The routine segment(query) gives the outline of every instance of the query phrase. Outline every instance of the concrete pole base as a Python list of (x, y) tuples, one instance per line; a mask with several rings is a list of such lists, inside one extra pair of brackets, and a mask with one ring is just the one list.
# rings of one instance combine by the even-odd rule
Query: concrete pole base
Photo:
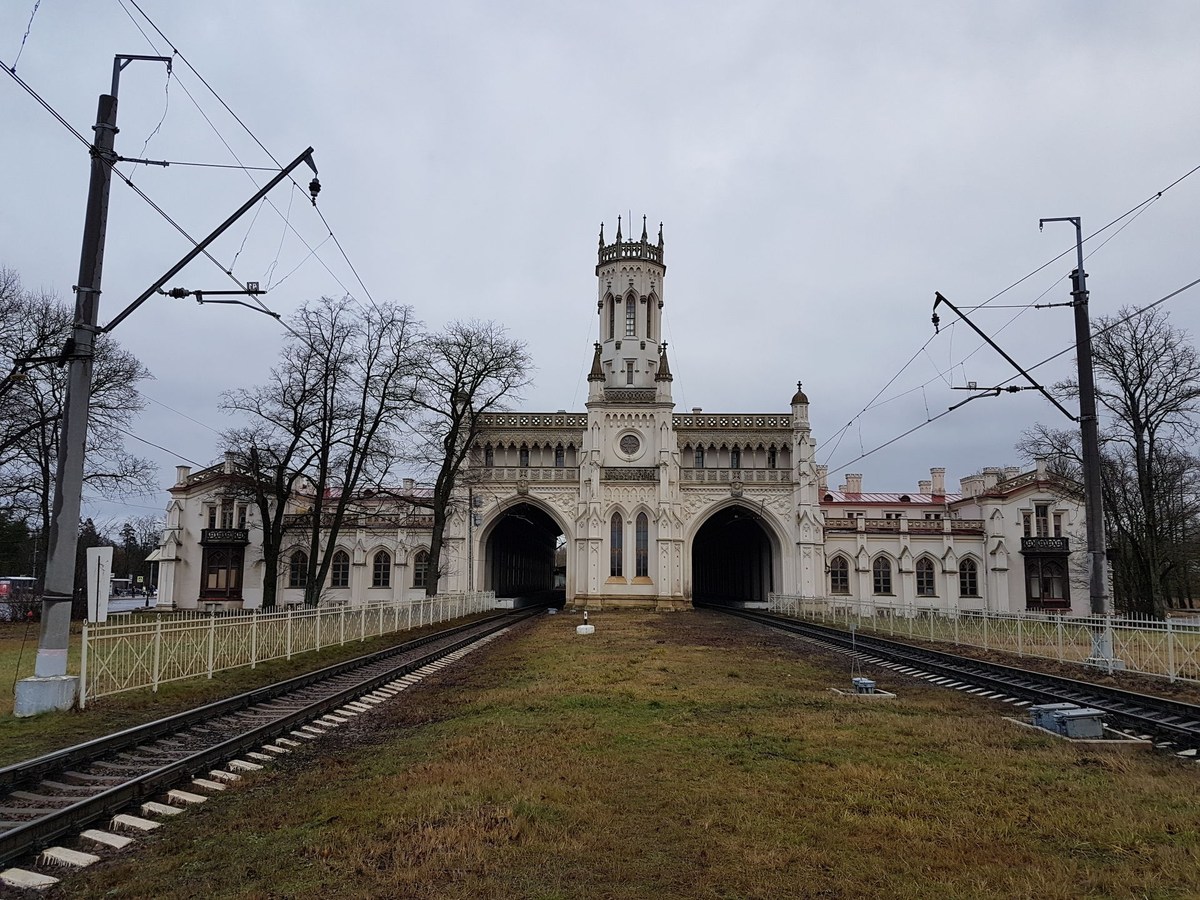
[(66, 675), (32, 676), (18, 681), (15, 694), (14, 716), (27, 717), (50, 711), (71, 709), (75, 705), (79, 680), (78, 676)]

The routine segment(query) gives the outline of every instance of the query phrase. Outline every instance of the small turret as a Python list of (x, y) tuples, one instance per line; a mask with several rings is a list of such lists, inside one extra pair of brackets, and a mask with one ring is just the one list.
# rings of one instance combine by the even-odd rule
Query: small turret
[(667, 349), (667, 342), (663, 341), (660, 347), (660, 355), (659, 362), (655, 379), (656, 382), (668, 382), (673, 381), (673, 376), (670, 370), (666, 351)]
[(791, 404), (793, 419), (793, 428), (799, 433), (807, 433), (809, 429), (809, 399), (802, 389), (802, 383), (798, 381), (796, 391), (791, 400)]
[(798, 381), (797, 384), (797, 390), (791, 401), (791, 405), (802, 404), (808, 405), (809, 401), (802, 389), (802, 382)]
[(594, 356), (589, 374), (587, 380), (590, 382), (596, 381), (603, 382), (605, 377), (601, 362), (602, 346), (598, 341), (594, 345)]

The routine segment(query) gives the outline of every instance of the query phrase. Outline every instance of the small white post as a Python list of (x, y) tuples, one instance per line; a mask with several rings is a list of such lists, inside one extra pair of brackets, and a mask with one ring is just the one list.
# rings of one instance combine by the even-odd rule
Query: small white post
[(986, 651), (988, 648), (988, 626), (989, 614), (987, 610), (984, 610), (982, 614), (983, 624), (983, 647)]
[[(1170, 617), (1168, 616), (1166, 620), (1167, 643), (1168, 649), (1168, 673), (1170, 682), (1174, 683), (1176, 676), (1175, 658), (1174, 635)], [(86, 635), (86, 624), (85, 626), (85, 637)]]
[(159, 681), (161, 645), (162, 633), (162, 618), (159, 617), (156, 624), (153, 652), (152, 685), (152, 692), (157, 693)]
[(289, 605), (286, 610), (286, 659), (290, 660), (292, 653), (292, 616), (293, 610)]
[(316, 634), (315, 643), (316, 643), (315, 650), (319, 652), (321, 648), (322, 625), (323, 617), (323, 610), (318, 606), (311, 608), (315, 619), (314, 625)]
[(1018, 612), (1017, 619), (1017, 648), (1018, 656), (1023, 656), (1023, 632), (1022, 628), (1023, 616)]
[(88, 623), (84, 621), (82, 629), (81, 668), (80, 672), (79, 705), (80, 710), (85, 709), (86, 705), (87, 677), (88, 651), (89, 634)]
[(345, 620), (346, 606), (342, 605), (340, 609), (340, 645), (344, 645), (345, 641)]
[(257, 656), (257, 642), (258, 620), (258, 610), (252, 610), (251, 656), (251, 669), (256, 668)]
[(1060, 661), (1064, 661), (1064, 640), (1062, 615), (1056, 616), (1056, 634), (1058, 657)]

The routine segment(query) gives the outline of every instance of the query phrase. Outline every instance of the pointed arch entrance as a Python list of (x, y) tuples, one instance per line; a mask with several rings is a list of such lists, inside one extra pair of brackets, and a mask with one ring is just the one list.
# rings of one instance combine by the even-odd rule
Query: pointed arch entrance
[(495, 591), (497, 598), (517, 597), (564, 589), (566, 581), (567, 554), (565, 548), (566, 540), (562, 528), (554, 517), (538, 506), (527, 502), (520, 502), (503, 510), (490, 526), (484, 540), (484, 588)]
[(758, 512), (746, 506), (734, 504), (715, 511), (695, 532), (691, 546), (691, 583), (693, 604), (713, 604), (765, 603), (778, 578), (779, 550), (774, 532)]

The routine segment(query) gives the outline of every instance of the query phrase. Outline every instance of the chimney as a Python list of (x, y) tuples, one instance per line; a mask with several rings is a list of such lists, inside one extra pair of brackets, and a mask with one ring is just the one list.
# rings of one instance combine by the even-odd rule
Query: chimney
[(1017, 477), (1020, 473), (1020, 468), (1015, 466), (1008, 466), (1003, 469), (1004, 476), (1004, 480), (1008, 480)]
[(186, 486), (191, 470), (191, 466), (179, 465), (176, 468), (176, 486)]
[(235, 455), (232, 451), (224, 453), (223, 472), (226, 474), (234, 474), (235, 470)]
[(415, 490), (415, 481), (411, 478), (404, 478), (402, 483), (404, 492), (410, 494)]
[(999, 467), (984, 467), (982, 474), (984, 481), (984, 488), (989, 491), (993, 489), (1000, 479), (1002, 471)]
[(976, 474), (960, 480), (961, 490), (965, 496), (975, 497), (984, 492), (984, 476), (981, 474)]
[(1035, 460), (1036, 466), (1037, 480), (1042, 481), (1047, 480), (1047, 460), (1044, 458), (1039, 458)]
[(934, 496), (945, 496), (945, 467), (935, 467), (930, 469), (931, 479), (931, 494)]
[(918, 492), (922, 494), (932, 494), (932, 480), (920, 480), (918, 483)]
[(692, 409), (692, 413), (695, 414), (699, 414), (703, 412), (702, 408), (697, 407)]
[(846, 480), (846, 484), (842, 489), (847, 493), (858, 494), (862, 492), (862, 475), (847, 473), (845, 476)]
[(828, 465), (817, 465), (816, 468), (818, 479), (818, 489), (822, 492), (828, 491), (827, 480)]

